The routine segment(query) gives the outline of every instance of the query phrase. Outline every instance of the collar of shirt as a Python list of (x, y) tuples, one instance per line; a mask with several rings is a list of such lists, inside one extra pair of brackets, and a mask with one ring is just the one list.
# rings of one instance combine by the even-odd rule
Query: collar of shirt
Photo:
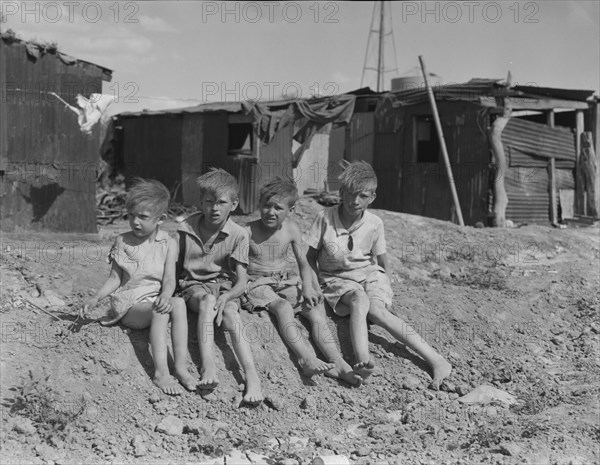
[[(181, 231), (191, 235), (197, 239), (202, 245), (203, 243), (196, 228), (196, 227), (203, 218), (203, 213), (197, 213), (190, 216), (178, 227), (178, 231)], [(222, 237), (223, 234), (227, 236), (231, 235), (231, 218), (227, 218), (226, 222), (218, 233), (217, 238)]]
[(367, 212), (365, 211), (359, 221), (354, 223), (348, 230), (343, 225), (339, 213), (340, 208), (343, 208), (341, 204), (338, 206), (333, 207), (333, 213), (332, 217), (333, 221), (333, 226), (338, 236), (347, 234), (350, 235), (356, 230), (364, 223)]
[(155, 242), (160, 242), (167, 241), (169, 237), (169, 235), (166, 231), (160, 230), (159, 230), (156, 235), (155, 238)]

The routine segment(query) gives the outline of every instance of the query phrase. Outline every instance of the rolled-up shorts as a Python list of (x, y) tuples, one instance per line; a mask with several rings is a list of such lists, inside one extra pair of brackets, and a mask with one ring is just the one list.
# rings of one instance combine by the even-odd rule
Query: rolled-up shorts
[(241, 299), (242, 308), (250, 312), (254, 312), (266, 309), (270, 303), (280, 299), (288, 301), (296, 313), (303, 311), (304, 307), (301, 303), (301, 297), (300, 282), (298, 277), (284, 278), (277, 276), (271, 277), (261, 277), (249, 282), (246, 292)]
[(363, 281), (358, 281), (337, 277), (328, 278), (326, 282), (322, 285), (322, 291), (325, 299), (337, 315), (342, 316), (348, 316), (350, 312), (349, 308), (339, 300), (346, 294), (352, 291), (361, 290), (365, 292), (371, 301), (381, 301), (388, 310), (392, 304), (393, 293), (388, 275), (382, 271), (374, 270), (368, 274)]
[[(203, 281), (187, 281), (182, 285), (182, 289), (180, 294), (186, 303), (187, 308), (197, 313), (197, 309), (190, 306), (189, 301), (190, 298), (195, 295), (201, 296), (208, 295), (212, 295), (217, 298), (222, 294), (230, 290), (233, 286), (232, 282), (228, 279), (213, 279), (215, 280)], [(239, 298), (229, 301), (235, 303), (239, 310), (240, 304)]]

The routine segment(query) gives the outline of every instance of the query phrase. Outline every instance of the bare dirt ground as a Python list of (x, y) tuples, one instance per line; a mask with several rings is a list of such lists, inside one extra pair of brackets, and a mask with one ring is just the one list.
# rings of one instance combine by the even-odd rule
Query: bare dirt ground
[[(151, 383), (152, 368), (147, 331), (132, 331), (120, 326), (109, 328), (74, 321), (78, 306), (106, 278), (109, 269), (105, 259), (114, 236), (128, 228), (125, 222), (101, 230), (99, 237), (20, 234), (2, 235), (1, 359), (1, 463), (263, 463), (306, 464), (316, 455), (345, 454), (353, 463), (426, 464), (518, 464), (599, 464), (599, 279), (600, 238), (598, 226), (563, 230), (534, 226), (511, 229), (475, 229), (415, 216), (375, 210), (385, 223), (396, 311), (454, 365), (454, 372), (440, 392), (428, 390), (429, 374), (421, 359), (378, 327), (371, 327), (370, 347), (379, 368), (366, 384), (357, 389), (328, 378), (305, 379), (267, 315), (242, 313), (245, 335), (250, 339), (267, 400), (257, 408), (240, 406), (243, 377), (222, 332), (216, 331), (220, 388), (206, 396), (191, 392), (177, 398), (164, 395)], [(493, 386), (514, 396), (518, 401), (511, 406), (499, 401), (466, 405), (457, 399), (480, 385)], [(300, 200), (295, 219), (306, 228), (321, 207), (309, 198)], [(344, 354), (351, 361), (346, 320), (330, 317)], [(198, 373), (198, 350), (194, 316), (190, 315), (190, 371)], [(249, 217), (235, 217), (236, 222), (247, 222)]]

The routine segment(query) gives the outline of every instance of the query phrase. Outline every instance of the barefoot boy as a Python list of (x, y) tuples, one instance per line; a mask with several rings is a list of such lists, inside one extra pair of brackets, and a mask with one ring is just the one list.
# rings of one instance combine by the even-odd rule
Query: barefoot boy
[[(276, 317), (282, 338), (298, 357), (298, 362), (306, 376), (311, 377), (316, 374), (325, 374), (332, 377), (341, 378), (354, 385), (360, 384), (362, 380), (342, 358), (328, 326), (319, 288), (313, 285), (314, 277), (303, 252), (301, 232), (296, 224), (287, 218), (298, 197), (297, 189), (292, 180), (278, 177), (261, 188), (259, 206), (261, 219), (251, 222), (246, 226), (250, 234), (249, 272), (250, 282), (244, 299), (246, 308), (250, 311), (265, 308)], [(317, 345), (330, 363), (318, 359), (294, 317), (295, 312), (310, 320), (313, 337)], [(292, 255), (291, 251), (298, 264), (302, 285), (301, 293), (298, 286), (298, 278), (289, 278), (286, 268)], [(304, 302), (299, 304), (300, 293)]]
[(187, 370), (187, 343), (188, 331), (186, 309), (182, 299), (173, 297), (176, 281), (177, 242), (158, 228), (166, 218), (170, 194), (165, 186), (154, 180), (137, 179), (127, 194), (126, 206), (131, 231), (118, 236), (109, 254), (112, 267), (109, 277), (103, 286), (84, 306), (79, 315), (84, 318), (104, 297), (111, 296), (111, 319), (100, 323), (106, 325), (119, 322), (132, 329), (142, 329), (150, 327), (150, 343), (155, 366), (154, 383), (167, 394), (178, 395), (184, 393), (180, 385), (170, 376), (167, 360), (167, 331), (169, 320), (172, 321), (172, 341), (174, 356), (175, 376), (186, 389), (195, 391), (197, 382)]
[(404, 321), (389, 311), (392, 303), (393, 292), (386, 271), (387, 266), (383, 222), (377, 217), (366, 210), (374, 200), (378, 180), (371, 166), (364, 162), (355, 162), (348, 165), (340, 176), (342, 204), (327, 209), (317, 217), (311, 228), (308, 239), (309, 246), (308, 261), (318, 274), (325, 298), (335, 313), (341, 316), (350, 316), (350, 335), (356, 359), (354, 370), (365, 379), (372, 373), (375, 365), (369, 354), (367, 319), (387, 330), (398, 340), (417, 352), (432, 367), (433, 379), (430, 387), (438, 390), (440, 382), (451, 373), (451, 365), (429, 345)]
[(214, 323), (220, 326), (222, 321), (226, 331), (230, 332), (234, 351), (246, 376), (245, 402), (252, 404), (260, 403), (263, 398), (260, 382), (248, 341), (243, 337), (239, 309), (239, 298), (246, 289), (249, 239), (246, 230), (232, 221), (228, 216), (238, 205), (238, 186), (235, 178), (222, 169), (213, 169), (197, 179), (201, 197), (201, 212), (190, 216), (178, 228), (180, 249), (179, 253), (182, 264), (181, 278), (179, 282), (183, 297), (189, 309), (199, 314), (197, 330), (201, 363), (201, 378), (199, 384), (200, 389), (212, 389), (218, 385), (214, 351)]

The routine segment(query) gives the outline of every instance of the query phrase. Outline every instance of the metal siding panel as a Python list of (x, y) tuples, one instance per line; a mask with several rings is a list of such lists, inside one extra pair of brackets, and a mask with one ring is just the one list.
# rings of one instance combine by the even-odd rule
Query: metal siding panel
[(288, 125), (280, 129), (268, 145), (261, 145), (259, 149), (259, 166), (258, 181), (261, 185), (271, 180), (276, 176), (283, 176), (281, 175), (293, 176), (292, 163), (292, 143), (293, 129), (292, 125)]
[(354, 161), (363, 160), (370, 164), (374, 163), (373, 162), (374, 126), (375, 114), (371, 112), (366, 113), (355, 113), (352, 117), (347, 134), (346, 154), (348, 161)]
[(184, 114), (182, 122), (182, 141), (181, 182), (182, 202), (187, 205), (199, 205), (199, 192), (196, 183), (197, 177), (201, 175), (203, 162), (202, 155), (202, 149), (204, 129), (203, 127), (204, 115), (200, 114)]
[(330, 133), (329, 142), (329, 163), (327, 171), (327, 176), (328, 190), (334, 191), (339, 189), (339, 184), (338, 177), (342, 169), (339, 163), (344, 159), (346, 133), (348, 126), (343, 124), (342, 126), (334, 127)]
[(180, 115), (161, 115), (151, 116), (147, 115), (135, 118), (123, 118), (123, 135), (124, 157), (127, 179), (136, 176), (146, 178), (155, 179), (163, 183), (172, 193), (177, 189), (177, 201), (181, 201), (181, 161), (182, 139), (182, 120)]
[(2, 223), (4, 229), (24, 228), (79, 232), (96, 232), (95, 172), (99, 159), (99, 126), (94, 127), (91, 135), (85, 135), (79, 130), (76, 115), (47, 92), (56, 92), (66, 101), (74, 103), (76, 94), (81, 93), (87, 96), (93, 92), (101, 92), (103, 72), (98, 66), (82, 62), (71, 65), (64, 64), (56, 55), (46, 54), (34, 62), (28, 59), (24, 45), (20, 44), (7, 45), (0, 41), (3, 75), (3, 122), (5, 139), (3, 143), (5, 149), (7, 166), (6, 187), (2, 205)]
[(550, 203), (548, 190), (549, 182), (548, 172), (546, 168), (538, 168), (508, 167), (505, 179), (505, 185), (508, 198), (508, 203), (506, 213), (506, 218), (516, 223), (527, 223), (548, 224), (549, 220)]
[(294, 179), (300, 194), (303, 194), (306, 190), (311, 189), (318, 191), (324, 190), (329, 166), (329, 142), (331, 127), (331, 123), (324, 126), (321, 130), (314, 135), (311, 141), (310, 146), (303, 154), (298, 165), (294, 171)]
[(505, 147), (513, 147), (524, 153), (528, 153), (539, 157), (548, 158), (554, 157), (558, 159), (567, 160), (571, 162), (574, 166), (576, 158), (575, 147), (575, 137), (569, 128), (555, 127), (553, 128), (546, 125), (518, 118), (511, 118), (505, 128), (502, 134), (502, 141)]

